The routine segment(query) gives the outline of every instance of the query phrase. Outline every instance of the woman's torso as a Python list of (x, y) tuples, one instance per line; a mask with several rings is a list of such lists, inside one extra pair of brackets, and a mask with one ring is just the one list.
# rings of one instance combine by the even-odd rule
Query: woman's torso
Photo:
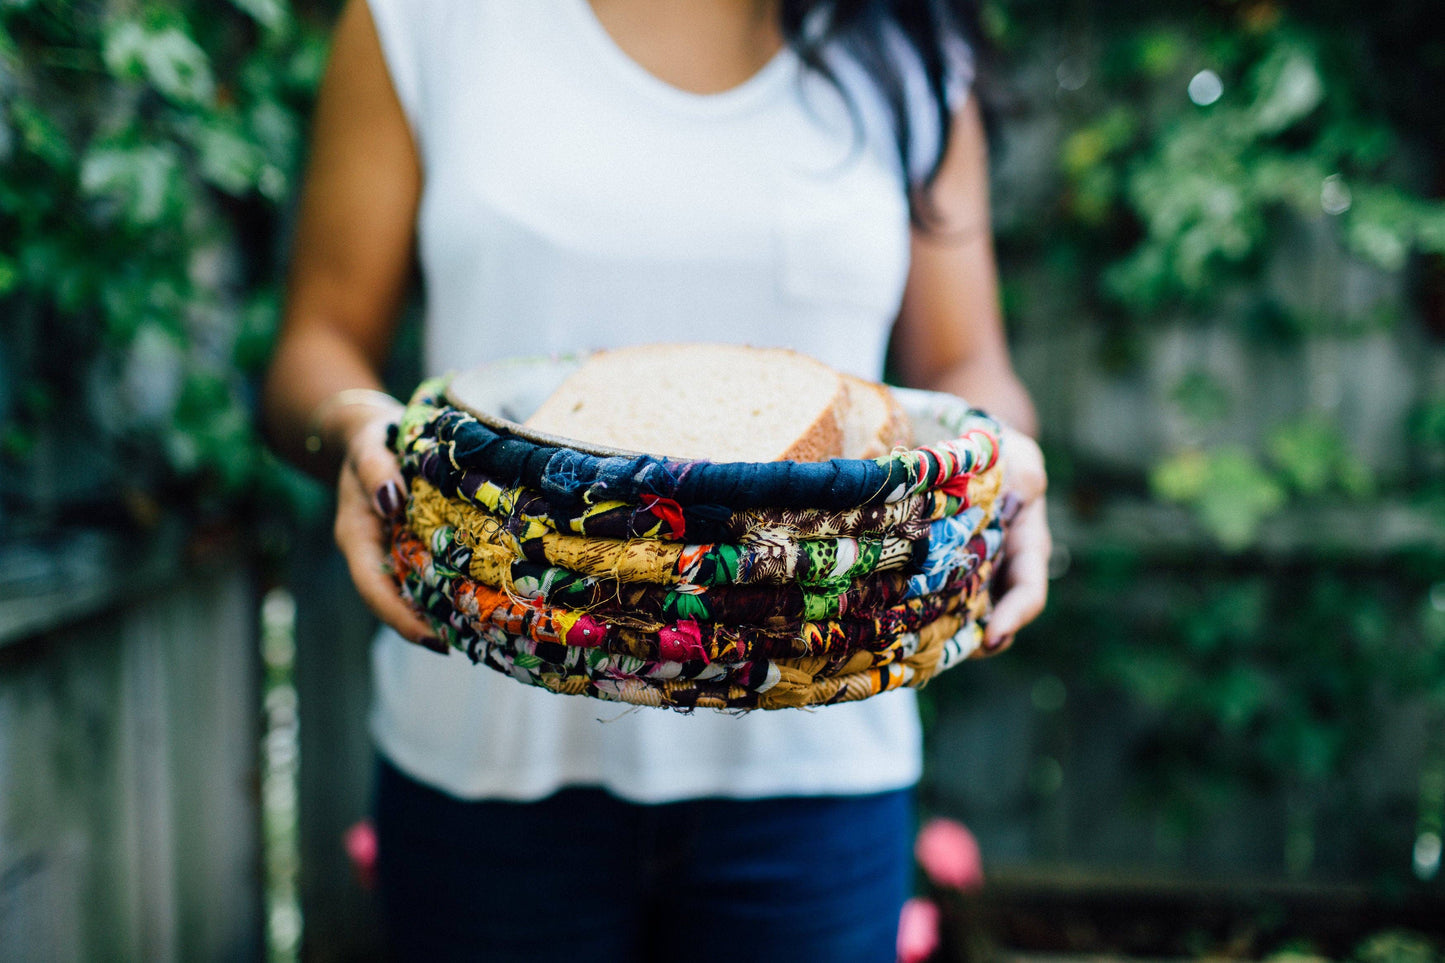
[[(786, 47), (745, 83), (719, 94), (698, 95), (662, 83), (621, 52), (584, 0), (370, 0), (387, 62), (422, 155), (424, 188), (417, 233), (427, 301), (425, 358), (429, 372), (462, 369), (496, 359), (668, 340), (707, 340), (788, 346), (855, 374), (877, 379), (908, 268), (909, 225), (903, 184), (882, 105), (853, 65), (835, 58), (835, 68), (855, 100), (866, 136), (859, 140), (845, 104)], [(454, 656), (443, 659), (383, 631), (375, 643), (373, 732), (382, 751), (412, 775), (462, 797), (537, 798), (567, 784), (598, 784), (633, 800), (872, 792), (909, 785), (920, 768), (919, 729), (911, 691), (818, 710), (730, 715), (639, 710), (534, 690)]]

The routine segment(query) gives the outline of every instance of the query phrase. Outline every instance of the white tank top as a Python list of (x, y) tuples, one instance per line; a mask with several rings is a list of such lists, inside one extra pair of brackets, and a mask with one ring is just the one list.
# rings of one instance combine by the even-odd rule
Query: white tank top
[[(786, 48), (749, 81), (724, 93), (698, 96), (658, 81), (616, 46), (585, 0), (369, 0), (388, 68), (421, 153), (424, 187), (417, 228), (426, 302), (425, 362), (431, 374), (502, 358), (670, 340), (711, 340), (787, 346), (864, 377), (878, 378), (908, 268), (909, 225), (901, 174), (884, 108), (855, 66), (835, 56), (833, 65), (859, 106), (866, 136), (860, 141), (842, 99)], [(895, 691), (855, 704), (741, 715), (640, 709), (531, 689), (455, 654), (442, 658), (383, 630), (374, 643), (372, 732), (381, 752), (412, 776), (461, 798), (533, 799), (567, 785), (596, 785), (633, 800), (877, 792), (910, 785), (922, 767), (915, 694)], [(920, 104), (921, 74), (910, 80)]]

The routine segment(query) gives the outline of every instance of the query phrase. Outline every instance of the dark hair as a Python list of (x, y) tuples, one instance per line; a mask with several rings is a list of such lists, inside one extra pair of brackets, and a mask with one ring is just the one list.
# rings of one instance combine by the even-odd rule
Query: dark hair
[[(987, 52), (975, 0), (781, 0), (782, 33), (804, 64), (830, 81), (847, 97), (823, 56), (823, 48), (836, 44), (855, 60), (876, 87), (890, 113), (897, 152), (907, 182), (910, 215), (915, 225), (926, 225), (931, 211), (928, 194), (938, 172), (952, 127), (952, 116), (946, 92), (950, 44), (962, 41), (972, 50), (976, 76), (979, 62)], [(911, 50), (922, 67), (939, 134), (930, 157), (920, 157), (919, 141), (912, 129), (902, 67), (887, 36), (891, 29)], [(848, 102), (856, 124), (861, 124), (854, 104)], [(817, 30), (815, 16), (825, 26)]]

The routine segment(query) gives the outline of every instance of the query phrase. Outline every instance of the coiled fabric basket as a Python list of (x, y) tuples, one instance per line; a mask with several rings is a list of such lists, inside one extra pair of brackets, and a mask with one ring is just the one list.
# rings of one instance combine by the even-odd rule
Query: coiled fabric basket
[(940, 671), (980, 654), (992, 575), (999, 562), (1005, 533), (997, 510), (1003, 470), (997, 423), (951, 395), (892, 388), (912, 421), (913, 437), (930, 443), (871, 460), (835, 459), (826, 462), (715, 463), (617, 451), (549, 436), (519, 424), (581, 360), (526, 359), (423, 382), (390, 437), (410, 490), (405, 521), (392, 531), (392, 564), (402, 593), (423, 612), (444, 641), (492, 669), (557, 693), (679, 709), (778, 709), (859, 700), (890, 689), (921, 686)]

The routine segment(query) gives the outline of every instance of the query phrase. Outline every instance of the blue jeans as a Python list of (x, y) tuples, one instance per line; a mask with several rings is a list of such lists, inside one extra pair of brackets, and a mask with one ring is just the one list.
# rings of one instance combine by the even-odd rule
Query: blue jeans
[(911, 882), (912, 790), (865, 796), (781, 798), (758, 800), (705, 799), (657, 805), (633, 804), (592, 788), (569, 788), (534, 803), (459, 800), (414, 781), (383, 760), (379, 766), (376, 803), (380, 903), (392, 949), (399, 959), (508, 961), (755, 961), (892, 963), (899, 913)]

